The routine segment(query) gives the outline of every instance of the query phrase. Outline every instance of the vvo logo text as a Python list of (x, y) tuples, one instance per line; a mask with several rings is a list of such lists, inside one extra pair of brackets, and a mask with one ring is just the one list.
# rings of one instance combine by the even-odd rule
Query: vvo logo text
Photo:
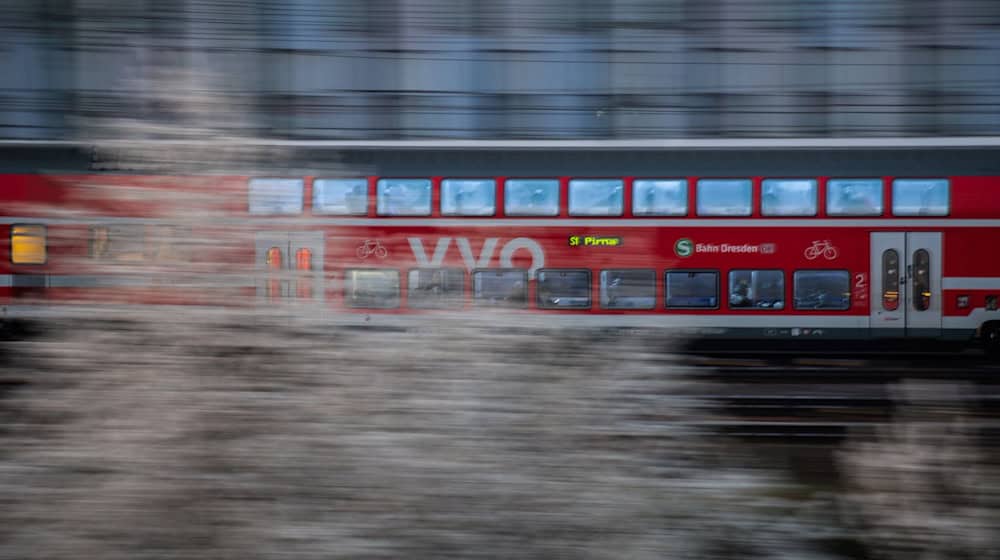
[[(531, 257), (531, 265), (529, 269), (529, 277), (534, 278), (537, 269), (544, 267), (545, 261), (544, 252), (540, 244), (532, 239), (520, 237), (512, 239), (504, 243), (499, 253), (499, 267), (512, 267), (513, 258), (515, 253), (520, 250), (525, 250), (529, 252)], [(474, 255), (469, 240), (463, 237), (454, 239), (467, 270), (489, 267), (500, 241), (498, 237), (485, 239), (478, 256)], [(452, 240), (452, 237), (442, 237), (437, 240), (432, 256), (428, 258), (422, 238), (411, 236), (408, 240), (416, 262), (421, 267), (441, 267)]]

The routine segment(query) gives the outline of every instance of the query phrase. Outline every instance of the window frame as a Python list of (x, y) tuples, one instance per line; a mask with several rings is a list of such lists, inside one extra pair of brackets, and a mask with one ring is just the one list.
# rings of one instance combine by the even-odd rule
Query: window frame
[[(663, 303), (665, 309), (691, 309), (718, 310), (721, 306), (721, 271), (717, 269), (697, 268), (699, 269), (666, 269), (663, 273)], [(671, 273), (715, 273), (715, 292), (716, 304), (713, 306), (691, 306), (669, 305), (669, 290), (668, 275)]]
[[(729, 218), (743, 218), (752, 216), (754, 208), (754, 183), (753, 179), (747, 178), (698, 178), (695, 184), (695, 214), (700, 217)], [(747, 203), (746, 211), (738, 214), (728, 214), (722, 213), (704, 212), (701, 205), (704, 198), (701, 188), (702, 184), (708, 182), (739, 182), (748, 186)]]
[[(600, 308), (610, 310), (654, 310), (657, 306), (656, 288), (657, 282), (657, 270), (653, 268), (613, 268), (609, 269), (600, 269), (598, 272), (598, 279), (599, 291), (598, 295)], [(604, 273), (614, 272), (629, 272), (631, 271), (647, 271), (650, 273), (652, 290), (651, 305), (640, 307), (629, 307), (607, 306), (605, 300), (606, 287), (603, 280)]]
[[(951, 180), (947, 178), (939, 178), (926, 177), (922, 178), (914, 177), (897, 177), (892, 179), (890, 186), (891, 200), (891, 215), (895, 217), (926, 217), (930, 218), (935, 217), (947, 217), (951, 215)], [(945, 208), (943, 213), (900, 213), (897, 209), (897, 185), (901, 182), (943, 182), (945, 190)]]
[[(530, 292), (528, 288), (529, 273), (528, 269), (508, 267), (502, 268), (474, 268), (470, 274), (470, 296), (473, 306), (477, 307), (507, 309), (525, 309), (529, 307), (530, 301)], [(508, 304), (492, 304), (484, 302), (482, 298), (477, 297), (475, 281), (477, 273), (518, 272), (522, 274), (523, 278), (523, 286), (524, 294), (523, 303), (514, 305)]]
[[(814, 217), (818, 215), (819, 211), (819, 202), (820, 194), (819, 181), (815, 178), (774, 177), (761, 179), (760, 198), (760, 208), (761, 216), (770, 217)], [(765, 204), (764, 191), (767, 186), (769, 181), (776, 182), (790, 182), (795, 181), (810, 182), (812, 187), (812, 208), (811, 212), (805, 213), (769, 212)]]
[[(402, 294), (401, 275), (399, 269), (389, 268), (359, 267), (357, 268), (345, 268), (343, 271), (344, 277), (343, 296), (345, 306), (351, 309), (361, 309), (380, 310), (399, 309), (401, 305)], [(396, 288), (395, 305), (374, 307), (370, 306), (362, 306), (352, 305), (349, 291), (353, 286), (353, 280), (350, 273), (355, 271), (368, 272), (394, 272), (396, 275)]]
[[(729, 269), (727, 276), (727, 291), (726, 293), (727, 309), (739, 311), (758, 311), (779, 312), (787, 310), (787, 283), (785, 282), (784, 269), (768, 268), (759, 269), (753, 268), (742, 268), (738, 269)], [(734, 306), (731, 301), (731, 297), (733, 288), (732, 274), (738, 272), (750, 272), (752, 277), (752, 272), (777, 272), (781, 274), (782, 282), (782, 307), (778, 308), (773, 306), (769, 307), (760, 307), (755, 305), (745, 306)], [(752, 301), (756, 303), (756, 294)], [(752, 290), (755, 287), (751, 286)]]
[[(488, 177), (479, 178), (471, 177), (466, 178), (454, 177), (440, 179), (439, 186), (439, 207), (441, 216), (458, 217), (491, 217), (497, 215), (498, 183), (496, 178)], [(492, 183), (492, 207), (488, 213), (464, 213), (459, 211), (453, 212), (447, 212), (445, 209), (445, 184), (450, 181), (460, 182), (464, 181), (469, 182), (477, 181)]]
[[(370, 207), (369, 182), (367, 178), (326, 177), (317, 177), (312, 180), (312, 213), (318, 215), (347, 216), (367, 216)], [(319, 201), (319, 191), (318, 184), (323, 181), (360, 181), (364, 188), (363, 203), (363, 209), (358, 212), (341, 212), (322, 210)]]
[[(382, 217), (427, 217), (433, 215), (433, 198), (434, 190), (433, 180), (429, 178), (417, 177), (381, 177), (376, 180), (375, 196), (376, 206), (375, 211), (377, 216)], [(389, 181), (426, 181), (427, 193), (427, 202), (426, 213), (421, 208), (421, 212), (388, 213), (384, 211), (383, 204), (383, 183)]]
[[(797, 269), (793, 270), (792, 301), (792, 309), (799, 311), (819, 311), (823, 312), (832, 311), (845, 312), (850, 311), (853, 301), (852, 296), (851, 283), (852, 277), (849, 269), (823, 269), (811, 268), (809, 269)], [(798, 278), (800, 273), (843, 273), (846, 278), (846, 284), (847, 302), (844, 307), (800, 307), (798, 303)]]
[[(253, 177), (248, 179), (247, 186), (247, 213), (254, 216), (289, 216), (300, 215), (304, 213), (305, 197), (305, 180), (300, 177)], [(293, 211), (266, 211), (254, 210), (254, 184), (263, 181), (292, 181), (297, 182), (298, 186), (297, 199), (297, 209)]]
[[(536, 178), (505, 178), (502, 185), (504, 216), (523, 217), (556, 217), (560, 215), (562, 203), (561, 191), (562, 182), (560, 178), (542, 177)], [(549, 213), (535, 213), (529, 212), (511, 211), (510, 204), (511, 199), (508, 195), (508, 188), (510, 183), (519, 181), (525, 182), (530, 181), (547, 181), (555, 183), (555, 191), (556, 195), (555, 200), (554, 211)]]
[[(625, 209), (625, 181), (620, 178), (571, 178), (567, 184), (567, 212), (569, 216), (580, 217), (619, 217), (624, 215)], [(578, 188), (582, 184), (591, 183), (606, 183), (617, 183), (616, 187), (620, 189), (618, 198), (619, 208), (617, 213), (604, 213), (582, 212), (577, 208), (574, 212), (573, 201), (574, 183)]]
[[(691, 209), (690, 198), (690, 186), (687, 178), (668, 178), (636, 178), (632, 180), (631, 212), (633, 216), (642, 217), (683, 217), (688, 215)], [(682, 211), (678, 213), (669, 213), (645, 211), (637, 211), (636, 199), (639, 192), (636, 187), (638, 183), (646, 183), (669, 182), (679, 182), (681, 185), (681, 191), (684, 195), (684, 203)]]
[[(581, 268), (540, 268), (535, 271), (535, 304), (537, 308), (542, 309), (567, 310), (589, 310), (593, 308), (593, 275), (591, 269)], [(565, 273), (569, 272), (578, 273), (585, 273), (587, 280), (587, 305), (562, 306), (549, 304), (543, 304), (541, 294), (541, 286), (542, 282), (539, 276), (543, 273)]]
[[(464, 308), (468, 298), (467, 281), (467, 269), (460, 267), (413, 267), (406, 270), (407, 287), (406, 291), (407, 299), (406, 307), (412, 309), (425, 310), (458, 309)], [(439, 271), (458, 271), (462, 274), (461, 291), (461, 298), (456, 300), (454, 304), (450, 305), (413, 305), (411, 295), (413, 291), (413, 284), (411, 281), (411, 274), (415, 272), (428, 271)]]
[[(826, 193), (825, 200), (825, 212), (827, 216), (842, 217), (877, 217), (885, 215), (886, 208), (885, 193), (885, 182), (880, 178), (865, 177), (849, 178), (834, 177), (826, 179), (825, 186)], [(878, 201), (879, 207), (877, 212), (866, 213), (846, 212), (839, 212), (831, 211), (831, 197), (833, 193), (832, 185), (841, 181), (846, 182), (854, 182), (869, 181), (873, 182), (877, 185)]]

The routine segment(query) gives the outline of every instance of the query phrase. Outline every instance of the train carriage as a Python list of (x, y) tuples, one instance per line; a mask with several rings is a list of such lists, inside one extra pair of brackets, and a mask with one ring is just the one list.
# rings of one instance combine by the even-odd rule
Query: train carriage
[[(1000, 173), (993, 151), (750, 150), (566, 149), (542, 153), (537, 149), (430, 149), (355, 148), (340, 158), (369, 172), (293, 173), (210, 177), (211, 190), (225, 195), (223, 211), (242, 233), (230, 257), (252, 267), (251, 274), (237, 274), (222, 284), (265, 306), (280, 300), (321, 303), (332, 321), (380, 325), (406, 323), (435, 310), (508, 309), (555, 327), (666, 328), (778, 346), (793, 341), (923, 341), (983, 342), (994, 353), (1000, 345), (1000, 267), (995, 248), (1000, 238)], [(167, 243), (171, 226), (151, 204), (110, 205), (79, 219), (26, 209), (25, 201), (59, 204), (73, 198), (73, 186), (98, 181), (106, 185), (183, 192), (207, 179), (122, 171), (115, 173), (9, 173), (0, 176), (5, 201), (0, 219), (0, 297), (9, 310), (28, 299), (109, 301), (134, 291), (140, 299), (174, 303), (210, 303), (223, 292), (193, 293), (127, 275), (104, 277), (85, 270), (87, 259), (145, 263), (192, 257)], [(46, 240), (56, 237), (76, 241), (49, 248)]]

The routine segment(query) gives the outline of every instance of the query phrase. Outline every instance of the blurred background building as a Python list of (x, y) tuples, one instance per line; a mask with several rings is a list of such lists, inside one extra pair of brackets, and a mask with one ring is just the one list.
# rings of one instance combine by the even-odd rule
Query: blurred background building
[(990, 135), (1000, 130), (1000, 0), (127, 0), (2, 0), (0, 18), (0, 139), (64, 139), (78, 136), (81, 119), (116, 115), (168, 117), (144, 88), (159, 87), (144, 78), (161, 68), (183, 68), (215, 77), (206, 84), (247, 116), (233, 125), (267, 137), (316, 139), (441, 138), (559, 138), (646, 137)]

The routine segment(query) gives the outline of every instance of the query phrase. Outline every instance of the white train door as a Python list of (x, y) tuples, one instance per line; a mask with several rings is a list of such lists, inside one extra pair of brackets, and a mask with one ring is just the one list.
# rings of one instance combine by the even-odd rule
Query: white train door
[(321, 299), (323, 295), (323, 232), (258, 232), (255, 238), (255, 261), (258, 271), (256, 286), (258, 297), (269, 299), (287, 298), (310, 299)]
[(942, 234), (938, 232), (888, 232), (871, 234), (871, 264), (872, 292), (870, 316), (870, 324), (874, 336), (897, 336), (932, 337), (941, 335), (941, 296)]

